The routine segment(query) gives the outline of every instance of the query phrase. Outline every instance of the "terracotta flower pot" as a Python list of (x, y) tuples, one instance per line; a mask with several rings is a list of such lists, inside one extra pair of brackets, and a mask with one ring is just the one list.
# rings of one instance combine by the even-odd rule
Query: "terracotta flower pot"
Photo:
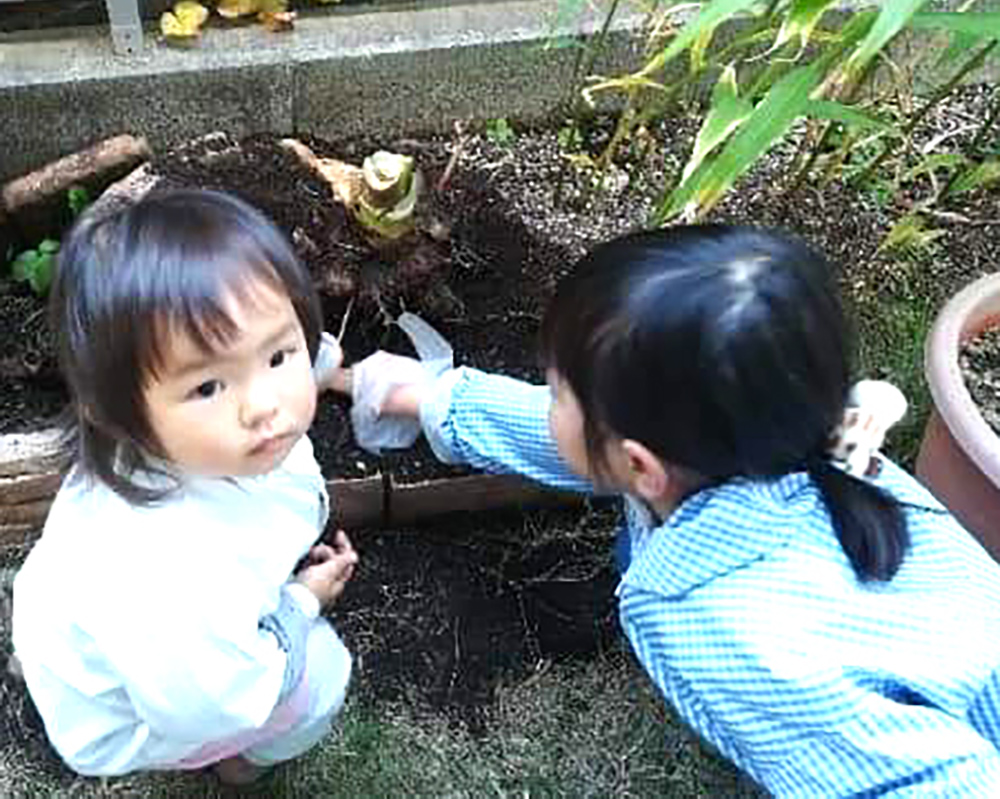
[(934, 406), (926, 427), (916, 466), (917, 476), (983, 544), (996, 559), (1000, 561), (1000, 439), (983, 418), (966, 387), (959, 366), (959, 348), (961, 343), (993, 325), (1000, 324), (1000, 272), (979, 279), (954, 296), (940, 312), (925, 344), (925, 372)]

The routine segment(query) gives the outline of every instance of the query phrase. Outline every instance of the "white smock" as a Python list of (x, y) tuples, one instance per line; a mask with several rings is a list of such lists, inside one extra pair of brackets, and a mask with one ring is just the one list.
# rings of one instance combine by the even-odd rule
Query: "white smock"
[[(70, 767), (85, 775), (110, 775), (151, 768), (193, 768), (237, 752), (262, 765), (298, 755), (324, 734), (342, 702), (350, 671), (350, 656), (330, 626), (300, 593), (285, 586), (294, 567), (323, 531), (328, 515), (325, 484), (308, 438), (304, 435), (278, 469), (254, 478), (190, 479), (165, 501), (146, 508), (129, 504), (105, 485), (70, 474), (59, 491), (41, 537), (15, 579), (13, 641), (29, 689), (53, 745)], [(305, 671), (291, 709), (281, 691), (289, 656), (260, 620), (276, 611), (285, 591), (293, 594), (310, 620)]]

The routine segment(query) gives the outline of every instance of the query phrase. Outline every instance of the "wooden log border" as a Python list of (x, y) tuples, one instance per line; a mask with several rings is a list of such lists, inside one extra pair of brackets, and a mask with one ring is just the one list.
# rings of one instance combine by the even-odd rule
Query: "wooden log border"
[[(482, 511), (504, 507), (531, 507), (564, 505), (582, 501), (581, 495), (556, 491), (514, 475), (474, 475), (436, 479), (402, 484), (387, 474), (357, 479), (334, 479), (327, 482), (331, 503), (331, 524), (345, 528), (406, 525), (447, 513)], [(0, 435), (0, 546), (28, 543), (41, 529), (62, 479), (58, 467), (58, 431), (50, 429), (36, 433)]]

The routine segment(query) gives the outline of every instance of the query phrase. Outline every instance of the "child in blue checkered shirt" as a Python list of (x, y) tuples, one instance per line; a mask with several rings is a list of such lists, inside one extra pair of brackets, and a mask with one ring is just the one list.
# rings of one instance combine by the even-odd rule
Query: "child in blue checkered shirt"
[(418, 419), (439, 458), (495, 471), (513, 471), (561, 487), (621, 492), (625, 498), (628, 544), (618, 591), (621, 623), (642, 666), (682, 717), (725, 755), (776, 796), (1000, 796), (1000, 568), (936, 500), (910, 476), (875, 451), (830, 453), (830, 437), (843, 421), (851, 384), (849, 335), (834, 280), (822, 256), (791, 237), (761, 228), (690, 226), (632, 234), (594, 248), (559, 286), (541, 328), (549, 389), (461, 367), (430, 379), (419, 361), (379, 352), (356, 365), (340, 388), (353, 384), (357, 418)]

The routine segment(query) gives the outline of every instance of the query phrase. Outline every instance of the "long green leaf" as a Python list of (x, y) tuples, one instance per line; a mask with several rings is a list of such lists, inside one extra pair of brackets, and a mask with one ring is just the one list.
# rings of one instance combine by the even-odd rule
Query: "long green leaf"
[(686, 180), (700, 165), (706, 156), (726, 140), (753, 112), (753, 105), (749, 100), (739, 97), (734, 66), (729, 64), (720, 76), (713, 88), (711, 106), (698, 134), (692, 154), (684, 170), (682, 180)]
[(983, 39), (989, 37), (952, 31), (949, 42), (948, 47), (943, 50), (937, 62), (939, 68), (952, 66), (970, 51), (977, 47)]
[(992, 186), (1000, 181), (1000, 159), (990, 159), (978, 165), (959, 176), (951, 186), (948, 192), (949, 196), (955, 195), (983, 187)]
[(805, 48), (813, 31), (825, 12), (837, 0), (794, 0), (780, 29), (772, 49), (776, 50), (792, 39), (798, 37), (800, 42), (800, 48)]
[(978, 38), (1000, 38), (1000, 12), (921, 12), (914, 15), (910, 21), (910, 26), (916, 29), (942, 29), (957, 33), (972, 35)]
[(925, 4), (927, 0), (884, 0), (878, 16), (865, 38), (852, 55), (847, 64), (845, 70), (848, 82), (858, 75), (872, 58), (879, 53), (890, 40), (911, 21), (916, 12)]
[(835, 121), (859, 128), (887, 131), (894, 130), (893, 126), (836, 101), (820, 100), (812, 100), (806, 104), (805, 114), (810, 117)]
[(793, 69), (774, 85), (718, 156), (713, 161), (707, 161), (692, 175), (674, 190), (657, 214), (657, 221), (661, 222), (680, 213), (695, 210), (699, 216), (710, 210), (741, 175), (756, 162), (758, 158), (783, 136), (792, 123), (803, 114), (810, 100), (810, 94), (817, 84), (820, 73), (815, 65)]
[(707, 28), (695, 39), (690, 48), (689, 60), (690, 64), (689, 70), (692, 75), (696, 74), (702, 70), (705, 66), (706, 60), (706, 56), (715, 32), (714, 28)]
[(670, 42), (662, 54), (660, 61), (664, 64), (683, 51), (700, 37), (711, 31), (725, 20), (752, 7), (759, 0), (711, 0), (707, 5), (703, 6), (697, 17), (686, 24)]
[(900, 177), (900, 181), (905, 183), (913, 180), (922, 175), (933, 173), (940, 169), (950, 170), (962, 167), (968, 162), (968, 158), (960, 153), (935, 153), (924, 157), (913, 167), (908, 170)]

